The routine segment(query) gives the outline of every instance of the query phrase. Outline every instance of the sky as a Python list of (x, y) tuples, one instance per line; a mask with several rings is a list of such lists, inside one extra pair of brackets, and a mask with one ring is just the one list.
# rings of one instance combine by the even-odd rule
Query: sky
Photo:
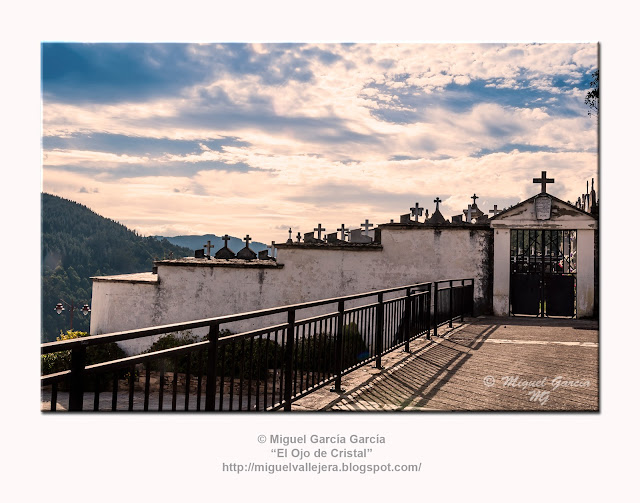
[(302, 234), (321, 224), (331, 233), (342, 225), (355, 229), (367, 219), (376, 224), (397, 220), (417, 202), (432, 214), (438, 196), (444, 217), (461, 214), (476, 193), (482, 211), (513, 205), (541, 191), (531, 180), (545, 170), (556, 181), (547, 191), (563, 200), (575, 201), (598, 174), (597, 122), (583, 102), (598, 61), (598, 44), (543, 43), (477, 44), (369, 43), (342, 44), (226, 43), (203, 44), (163, 43), (55, 43), (42, 43), (42, 191), (74, 200), (145, 235), (228, 234), (268, 243), (286, 241), (289, 228)]

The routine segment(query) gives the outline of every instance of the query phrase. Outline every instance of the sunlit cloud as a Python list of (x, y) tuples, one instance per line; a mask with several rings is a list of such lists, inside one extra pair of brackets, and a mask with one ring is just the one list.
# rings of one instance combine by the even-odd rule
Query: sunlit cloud
[(78, 201), (145, 234), (225, 233), (251, 236), (263, 242), (285, 240), (287, 228), (306, 233), (320, 221), (327, 226), (356, 225), (368, 218), (378, 224), (396, 218), (418, 200), (432, 212), (436, 195), (446, 217), (461, 213), (476, 192), (481, 209), (513, 204), (536, 192), (530, 179), (544, 169), (557, 180), (549, 190), (562, 199), (575, 200), (597, 170), (597, 124), (586, 112), (584, 98), (597, 63), (596, 44), (302, 44), (135, 44), (45, 44), (43, 82), (43, 190)]

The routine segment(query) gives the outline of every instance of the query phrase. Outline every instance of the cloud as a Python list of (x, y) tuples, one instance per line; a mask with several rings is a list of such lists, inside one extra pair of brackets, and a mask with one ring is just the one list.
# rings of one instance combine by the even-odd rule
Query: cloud
[(94, 210), (150, 234), (226, 232), (238, 235), (249, 233), (262, 242), (278, 239), (289, 229), (308, 231), (320, 220), (328, 226), (395, 219), (418, 200), (433, 212), (433, 198), (441, 196), (443, 215), (459, 214), (475, 191), (484, 206), (512, 204), (534, 192), (530, 179), (544, 169), (557, 180), (552, 193), (573, 201), (597, 169), (597, 126), (586, 114), (584, 100), (591, 73), (597, 66), (596, 44), (43, 44), (43, 189), (90, 205)]

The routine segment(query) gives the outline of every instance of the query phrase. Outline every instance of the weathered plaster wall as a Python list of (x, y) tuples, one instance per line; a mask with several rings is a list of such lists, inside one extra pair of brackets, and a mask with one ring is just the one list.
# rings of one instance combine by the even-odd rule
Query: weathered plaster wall
[[(188, 321), (222, 315), (238, 313), (442, 279), (475, 278), (476, 312), (491, 311), (492, 273), (492, 231), (486, 228), (442, 228), (390, 226), (383, 229), (381, 235), (382, 247), (356, 250), (347, 248), (325, 249), (301, 245), (279, 246), (277, 261), (285, 266), (280, 268), (219, 267), (158, 263), (157, 283), (124, 283), (120, 281), (94, 280), (91, 333), (98, 334), (121, 330)], [(261, 319), (257, 322), (247, 321), (224, 327), (236, 332), (287, 321), (285, 314)], [(300, 312), (301, 318), (333, 311), (335, 306), (325, 306)], [(140, 351), (141, 345), (128, 342), (122, 346), (130, 353)], [(346, 308), (373, 302), (370, 298), (348, 303)], [(206, 329), (197, 333), (204, 335)]]

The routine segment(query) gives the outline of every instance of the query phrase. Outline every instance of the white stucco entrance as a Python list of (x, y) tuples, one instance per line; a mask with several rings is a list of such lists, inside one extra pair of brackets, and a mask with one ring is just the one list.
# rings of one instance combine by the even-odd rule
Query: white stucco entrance
[[(594, 316), (595, 285), (594, 281), (595, 267), (594, 257), (595, 247), (595, 232), (597, 228), (597, 219), (591, 214), (581, 210), (549, 194), (543, 192), (493, 217), (490, 224), (494, 234), (494, 259), (493, 310), (496, 315), (507, 316), (514, 314), (523, 314), (521, 310), (514, 313), (514, 296), (522, 292), (514, 292), (513, 276), (516, 266), (514, 259), (514, 238), (517, 251), (522, 254), (523, 242), (525, 248), (529, 248), (526, 258), (534, 260), (537, 255), (543, 261), (537, 266), (542, 278), (550, 276), (549, 263), (544, 261), (545, 253), (551, 254), (554, 244), (560, 251), (560, 261), (565, 260), (567, 265), (554, 277), (567, 279), (571, 276), (575, 277), (575, 316), (579, 318)], [(545, 300), (541, 292), (539, 315), (553, 315), (553, 311), (545, 312)], [(558, 283), (548, 282), (547, 288), (556, 288)], [(544, 291), (545, 284), (543, 279), (540, 285), (540, 292)]]

